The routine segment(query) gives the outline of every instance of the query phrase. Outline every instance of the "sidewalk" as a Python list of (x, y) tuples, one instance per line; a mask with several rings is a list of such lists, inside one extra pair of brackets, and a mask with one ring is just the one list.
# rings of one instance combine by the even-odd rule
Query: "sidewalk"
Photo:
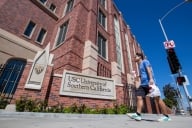
[(74, 114), (52, 113), (44, 113), (22, 112), (13, 112), (2, 110), (0, 110), (0, 128), (19, 128), (23, 127), (24, 128), (191, 128), (192, 122), (192, 116), (179, 116), (171, 115), (172, 121), (166, 122), (158, 122), (154, 121), (159, 118), (160, 116), (161, 115), (151, 114), (144, 114), (143, 116), (144, 120), (140, 121), (136, 121), (129, 118), (128, 116), (124, 115), (114, 115), (92, 114)]

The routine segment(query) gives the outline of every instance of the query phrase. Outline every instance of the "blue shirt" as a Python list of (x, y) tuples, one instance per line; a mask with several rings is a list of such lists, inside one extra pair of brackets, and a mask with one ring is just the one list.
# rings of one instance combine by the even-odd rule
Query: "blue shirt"
[(150, 63), (148, 60), (144, 60), (140, 63), (139, 67), (140, 75), (141, 82), (141, 86), (148, 86), (149, 82), (150, 79), (147, 71), (147, 67), (150, 67), (152, 71), (152, 76), (155, 83), (155, 81), (154, 76), (151, 64)]

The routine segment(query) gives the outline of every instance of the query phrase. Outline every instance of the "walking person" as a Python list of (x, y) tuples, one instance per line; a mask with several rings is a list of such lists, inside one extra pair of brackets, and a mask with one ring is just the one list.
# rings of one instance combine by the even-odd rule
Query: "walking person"
[[(136, 53), (135, 60), (139, 65), (139, 69), (140, 85), (137, 89), (136, 87), (136, 92), (135, 92), (137, 103), (137, 108), (136, 113), (131, 114), (127, 114), (129, 117), (138, 121), (140, 121), (142, 118), (141, 114), (144, 103), (144, 101), (143, 101), (147, 94), (149, 94), (149, 90), (150, 90), (149, 86), (152, 85), (156, 84), (155, 81), (153, 72), (152, 67), (150, 63), (142, 53)], [(159, 105), (162, 113), (164, 115), (157, 121), (170, 121), (171, 119), (168, 115), (167, 111), (166, 106), (162, 99), (160, 99), (160, 96), (155, 96), (154, 98)]]

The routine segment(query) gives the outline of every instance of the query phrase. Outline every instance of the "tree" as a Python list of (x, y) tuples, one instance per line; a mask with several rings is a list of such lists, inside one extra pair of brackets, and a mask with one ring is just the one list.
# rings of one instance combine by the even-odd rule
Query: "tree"
[(170, 83), (168, 84), (163, 87), (163, 91), (165, 98), (163, 100), (168, 107), (172, 108), (173, 106), (177, 106), (178, 102), (177, 104), (177, 99), (176, 99), (178, 96), (177, 90), (173, 87), (172, 87)]

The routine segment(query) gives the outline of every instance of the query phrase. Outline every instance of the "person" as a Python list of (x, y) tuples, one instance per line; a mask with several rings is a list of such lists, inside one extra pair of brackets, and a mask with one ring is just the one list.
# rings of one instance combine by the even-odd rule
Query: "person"
[[(155, 80), (154, 75), (152, 67), (150, 63), (142, 53), (136, 53), (135, 60), (139, 65), (139, 69), (140, 85), (139, 87), (136, 87), (136, 91), (135, 93), (137, 102), (137, 106), (136, 113), (128, 113), (127, 115), (133, 119), (139, 121), (143, 118), (141, 118), (141, 114), (144, 103), (143, 98), (145, 98), (146, 95), (149, 94), (149, 85), (157, 84), (155, 82)], [(168, 115), (167, 111), (166, 106), (162, 99), (160, 99), (160, 96), (155, 96), (154, 98), (158, 104), (160, 108), (163, 115), (158, 121), (170, 121), (171, 119)]]

